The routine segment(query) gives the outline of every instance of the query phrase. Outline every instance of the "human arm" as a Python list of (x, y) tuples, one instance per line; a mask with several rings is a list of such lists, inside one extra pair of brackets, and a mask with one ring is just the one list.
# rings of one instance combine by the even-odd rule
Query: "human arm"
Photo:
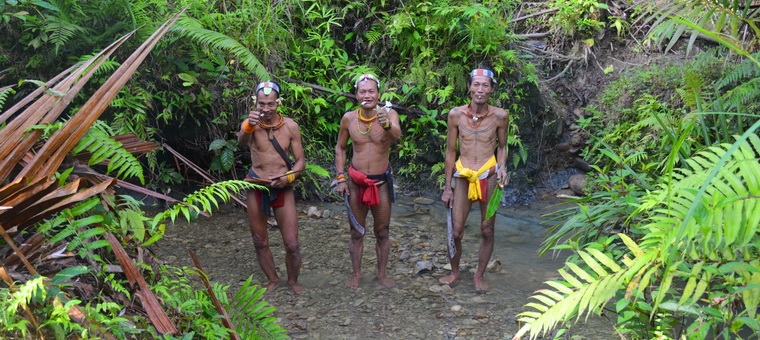
[(378, 111), (378, 122), (393, 142), (399, 141), (401, 137), (400, 119), (397, 112), (393, 109), (380, 108)]
[(286, 125), (289, 132), (290, 139), (289, 144), (289, 148), (294, 159), (295, 160), (293, 166), (290, 171), (293, 176), (284, 176), (272, 179), (272, 187), (277, 188), (285, 187), (300, 176), (305, 167), (305, 159), (300, 130), (300, 128), (296, 122), (291, 119), (288, 119)]
[(239, 145), (248, 145), (252, 138), (252, 133), (255, 129), (258, 123), (260, 114), (258, 111), (250, 111), (248, 117), (241, 124), (241, 126), (237, 136)]
[(451, 201), (453, 197), (453, 192), (451, 186), (451, 180), (453, 176), (456, 153), (456, 145), (458, 137), (458, 127), (459, 115), (457, 109), (453, 109), (448, 113), (447, 124), (447, 134), (445, 155), (444, 168), (444, 173), (445, 179), (442, 197), (441, 198), (446, 207), (450, 207)]
[(341, 120), (337, 142), (335, 148), (335, 168), (337, 173), (336, 180), (338, 180), (336, 191), (342, 196), (348, 192), (348, 188), (346, 182), (347, 175), (345, 169), (347, 157), (347, 150), (349, 137), (348, 126), (349, 123), (348, 118), (345, 114)]
[(506, 169), (506, 164), (508, 153), (508, 149), (507, 144), (508, 140), (509, 120), (508, 112), (507, 114), (503, 109), (497, 116), (497, 137), (498, 141), (496, 153), (497, 164), (496, 173), (499, 186), (503, 188), (509, 183), (509, 178)]

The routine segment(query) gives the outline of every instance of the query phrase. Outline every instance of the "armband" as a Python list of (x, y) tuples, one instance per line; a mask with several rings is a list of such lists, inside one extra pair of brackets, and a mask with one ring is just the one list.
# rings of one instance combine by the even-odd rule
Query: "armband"
[(241, 125), (242, 130), (247, 134), (250, 134), (254, 132), (256, 128), (256, 125), (250, 125), (248, 120), (246, 118)]
[(295, 181), (295, 176), (292, 171), (288, 171), (287, 173), (286, 171), (288, 184), (293, 183), (291, 182)]

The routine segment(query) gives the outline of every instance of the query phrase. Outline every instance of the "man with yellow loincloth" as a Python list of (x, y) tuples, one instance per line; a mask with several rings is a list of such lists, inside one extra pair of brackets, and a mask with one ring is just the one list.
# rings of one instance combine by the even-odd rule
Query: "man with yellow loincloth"
[[(445, 158), (445, 185), (443, 190), (442, 199), (447, 208), (451, 208), (451, 221), (454, 247), (456, 251), (450, 260), (451, 266), (451, 274), (440, 279), (440, 283), (451, 284), (460, 278), (460, 262), (462, 250), (461, 242), (463, 235), (463, 230), (473, 202), (479, 202), (481, 218), (480, 228), (481, 238), (477, 270), (473, 278), (476, 291), (485, 291), (489, 287), (484, 281), (484, 274), (494, 248), (494, 217), (485, 221), (488, 202), (497, 184), (504, 187), (508, 182), (505, 164), (507, 157), (507, 147), (508, 115), (506, 111), (488, 104), (488, 100), (496, 85), (492, 71), (487, 69), (474, 69), (467, 83), (471, 102), (467, 105), (453, 108), (448, 114), (448, 128)], [(457, 159), (457, 141), (459, 145), (459, 159)]]
[[(356, 98), (360, 105), (358, 110), (346, 112), (341, 119), (339, 133), (335, 151), (335, 157), (337, 192), (341, 195), (348, 195), (349, 220), (354, 217), (362, 227), (370, 210), (374, 221), (373, 231), (376, 239), (377, 277), (381, 285), (390, 288), (396, 283), (385, 275), (390, 251), (389, 228), (393, 195), (393, 186), (391, 170), (389, 164), (389, 156), (391, 143), (398, 141), (401, 135), (399, 116), (387, 101), (384, 107), (379, 106), (380, 92), (380, 82), (376, 76), (369, 74), (363, 74), (355, 81)], [(361, 285), (361, 266), (364, 236), (363, 232), (352, 226), (349, 250), (352, 266), (352, 276), (346, 284), (349, 288), (356, 289)], [(347, 174), (345, 171), (349, 138), (352, 143), (352, 158)]]
[[(298, 222), (293, 188), (291, 184), (305, 167), (304, 153), (302, 145), (300, 129), (295, 121), (280, 114), (277, 110), (280, 103), (280, 88), (276, 83), (270, 81), (259, 84), (255, 89), (254, 102), (255, 108), (242, 123), (238, 136), (238, 144), (249, 146), (252, 164), (246, 178), (266, 183), (269, 190), (250, 190), (247, 194), (247, 211), (257, 259), (262, 270), (268, 279), (267, 292), (273, 291), (280, 283), (275, 267), (272, 253), (270, 249), (267, 225), (268, 216), (274, 215), (281, 233), (286, 254), (285, 259), (288, 287), (296, 294), (303, 294), (304, 288), (297, 281), (302, 260), (298, 238)], [(291, 161), (290, 151), (295, 161)]]

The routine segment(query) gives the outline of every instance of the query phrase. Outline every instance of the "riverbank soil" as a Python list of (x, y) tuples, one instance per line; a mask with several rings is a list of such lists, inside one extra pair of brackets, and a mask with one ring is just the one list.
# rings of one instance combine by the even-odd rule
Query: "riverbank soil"
[[(349, 227), (344, 206), (322, 202), (299, 202), (299, 236), (303, 261), (299, 282), (309, 290), (303, 295), (294, 295), (284, 284), (264, 297), (275, 308), (279, 324), (286, 328), (293, 339), (492, 339), (511, 338), (519, 328), (516, 317), (535, 290), (546, 287), (543, 282), (557, 277), (556, 269), (562, 266), (564, 257), (538, 256), (536, 251), (543, 239), (547, 226), (540, 223), (543, 215), (563, 207), (560, 200), (552, 196), (516, 207), (500, 207), (496, 219), (496, 246), (486, 277), (490, 291), (476, 294), (471, 276), (477, 264), (477, 251), (480, 238), (478, 205), (474, 205), (465, 229), (462, 264), (463, 278), (450, 286), (440, 284), (437, 279), (447, 274), (446, 215), (442, 203), (436, 198), (400, 196), (394, 205), (390, 233), (392, 241), (388, 272), (396, 282), (395, 288), (385, 289), (376, 281), (375, 237), (370, 233), (366, 236), (363, 258), (363, 279), (359, 289), (349, 289), (345, 284), (351, 273), (348, 249)], [(152, 247), (161, 260), (176, 265), (193, 267), (186, 249), (195, 251), (210, 279), (230, 286), (233, 292), (252, 274), (254, 283), (265, 286), (267, 282), (256, 261), (254, 249), (243, 208), (227, 206), (220, 213), (188, 223), (180, 222), (167, 228), (165, 239)], [(271, 245), (280, 278), (285, 281), (283, 243), (276, 225), (269, 229)], [(592, 326), (570, 332), (588, 339), (608, 338), (614, 333), (601, 320), (592, 320)]]

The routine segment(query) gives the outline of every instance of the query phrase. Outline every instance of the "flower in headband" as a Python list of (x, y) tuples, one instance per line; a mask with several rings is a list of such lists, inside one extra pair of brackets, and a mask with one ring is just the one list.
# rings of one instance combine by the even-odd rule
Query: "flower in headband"
[(475, 69), (471, 71), (470, 75), (470, 79), (471, 78), (475, 76), (484, 76), (488, 77), (494, 82), (495, 82), (494, 75), (493, 71), (486, 69), (482, 69), (478, 68), (480, 69)]
[(258, 84), (254, 93), (258, 93), (258, 92), (263, 90), (264, 95), (269, 95), (272, 91), (273, 90), (277, 93), (278, 98), (280, 94), (280, 89), (278, 85), (275, 83), (271, 81), (267, 81), (259, 84)]
[(366, 80), (371, 80), (377, 83), (378, 89), (380, 88), (380, 83), (379, 79), (375, 76), (371, 74), (362, 74), (356, 81), (354, 87), (357, 88), (359, 83)]

